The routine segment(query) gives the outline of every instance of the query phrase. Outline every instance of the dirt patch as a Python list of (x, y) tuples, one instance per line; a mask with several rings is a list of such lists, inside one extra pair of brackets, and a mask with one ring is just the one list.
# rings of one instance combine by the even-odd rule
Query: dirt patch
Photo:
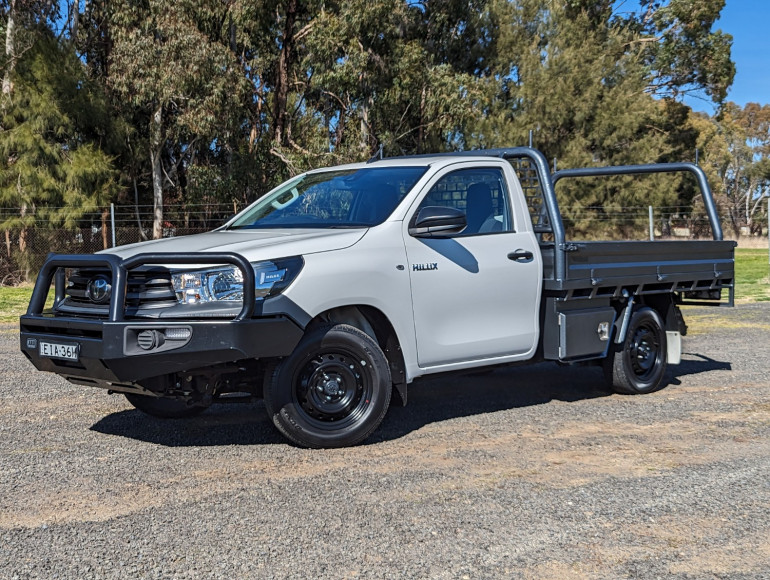
[[(392, 409), (383, 426), (367, 444), (351, 449), (310, 451), (286, 445), (259, 406), (215, 406), (199, 417), (182, 422), (147, 419), (122, 399), (33, 372), (11, 336), (0, 342), (8, 363), (0, 403), (0, 523), (5, 548), (0, 555), (0, 577), (76, 577), (152, 577), (218, 577), (357, 578), (542, 578), (767, 577), (770, 570), (770, 420), (770, 348), (764, 348), (770, 323), (770, 306), (717, 311), (725, 325), (712, 324), (711, 311), (698, 311), (704, 331), (685, 338), (683, 364), (671, 370), (667, 389), (642, 397), (615, 396), (601, 387), (598, 369), (549, 366), (506, 369), (482, 376), (440, 379), (413, 386), (409, 407)], [(164, 568), (142, 567), (144, 561), (164, 562)]]

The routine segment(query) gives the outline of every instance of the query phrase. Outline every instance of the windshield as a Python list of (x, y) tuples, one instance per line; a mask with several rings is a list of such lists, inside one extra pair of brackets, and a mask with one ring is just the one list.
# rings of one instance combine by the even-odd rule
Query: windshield
[(426, 171), (427, 167), (368, 167), (360, 169), (329, 171), (308, 174), (288, 182), (239, 215), (228, 229), (260, 228), (320, 228), (343, 227), (368, 227), (381, 223), (394, 211), (398, 204)]

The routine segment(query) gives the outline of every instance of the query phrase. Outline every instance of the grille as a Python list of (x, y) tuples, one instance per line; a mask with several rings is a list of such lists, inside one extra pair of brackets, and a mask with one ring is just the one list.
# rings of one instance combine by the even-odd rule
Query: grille
[[(164, 308), (177, 304), (170, 274), (166, 269), (153, 268), (128, 271), (126, 302), (127, 313), (135, 312), (140, 309)], [(87, 295), (87, 286), (89, 281), (99, 275), (106, 277), (111, 282), (111, 270), (94, 268), (92, 269), (74, 269), (69, 271), (65, 292), (66, 298), (59, 306), (59, 310), (69, 312), (90, 313), (96, 315), (107, 315), (109, 310), (109, 304), (95, 304)]]

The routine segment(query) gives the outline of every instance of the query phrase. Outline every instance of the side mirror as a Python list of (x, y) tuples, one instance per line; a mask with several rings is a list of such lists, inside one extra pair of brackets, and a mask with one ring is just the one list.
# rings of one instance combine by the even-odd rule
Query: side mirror
[(436, 206), (428, 206), (421, 209), (410, 227), (408, 231), (411, 236), (418, 237), (439, 237), (459, 233), (466, 227), (467, 223), (465, 212), (452, 207)]

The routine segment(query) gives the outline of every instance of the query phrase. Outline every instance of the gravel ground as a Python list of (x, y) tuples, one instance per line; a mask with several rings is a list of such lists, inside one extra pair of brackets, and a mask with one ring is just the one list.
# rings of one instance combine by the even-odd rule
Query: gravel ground
[(57, 377), (37, 372), (19, 353), (15, 328), (0, 330), (2, 385), (0, 392), (0, 578), (452, 578), (770, 578), (770, 410), (769, 359), (770, 303), (686, 312), (694, 331), (685, 339), (683, 364), (670, 369), (665, 390), (641, 397), (612, 395), (603, 388), (599, 369), (543, 365), (505, 369), (482, 375), (426, 381), (413, 386), (408, 407), (391, 409), (383, 425), (366, 444), (352, 449), (311, 451), (289, 446), (274, 430), (261, 405), (216, 405), (196, 419), (170, 422), (152, 419), (132, 409), (122, 397), (68, 384)]

